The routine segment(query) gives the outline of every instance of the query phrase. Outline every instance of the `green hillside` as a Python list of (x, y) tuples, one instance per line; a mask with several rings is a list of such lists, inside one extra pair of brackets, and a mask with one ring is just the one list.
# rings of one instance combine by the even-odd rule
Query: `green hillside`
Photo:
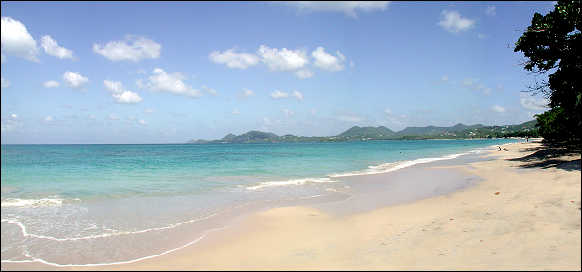
[(460, 123), (450, 127), (438, 127), (434, 126), (418, 127), (408, 127), (398, 132), (395, 132), (383, 126), (375, 127), (363, 127), (355, 126), (335, 136), (323, 137), (310, 137), (290, 135), (279, 136), (273, 133), (257, 131), (252, 131), (239, 135), (229, 134), (219, 140), (194, 140), (187, 142), (194, 144), (221, 143), (267, 143), (290, 142), (319, 142), (342, 141), (392, 140), (413, 139), (453, 139), (488, 138), (519, 137), (538, 137), (536, 121), (532, 120), (521, 124), (500, 126), (484, 126), (479, 124), (468, 126)]
[(469, 126), (460, 123), (456, 125), (451, 127), (438, 127), (434, 126), (420, 127), (407, 127), (401, 131), (397, 132), (397, 135), (402, 136), (456, 136), (460, 132), (468, 129), (479, 128), (484, 126), (480, 124)]
[(391, 130), (383, 126), (375, 127), (361, 127), (355, 126), (336, 136), (337, 137), (345, 138), (356, 137), (380, 138), (392, 137), (395, 133)]

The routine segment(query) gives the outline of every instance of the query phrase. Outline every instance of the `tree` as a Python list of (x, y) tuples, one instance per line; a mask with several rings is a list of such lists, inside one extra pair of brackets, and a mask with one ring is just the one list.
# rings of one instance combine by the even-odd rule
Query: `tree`
[(529, 26), (516, 43), (515, 52), (522, 52), (528, 60), (524, 65), (525, 70), (543, 74), (551, 72), (546, 83), (537, 86), (532, 90), (542, 92), (550, 101), (549, 105), (551, 110), (536, 116), (538, 123), (540, 135), (550, 142), (567, 141), (579, 141), (582, 131), (582, 58), (580, 54), (582, 49), (581, 23), (582, 13), (580, 0), (576, 1), (560, 1), (555, 5), (554, 10), (545, 15), (535, 13)]

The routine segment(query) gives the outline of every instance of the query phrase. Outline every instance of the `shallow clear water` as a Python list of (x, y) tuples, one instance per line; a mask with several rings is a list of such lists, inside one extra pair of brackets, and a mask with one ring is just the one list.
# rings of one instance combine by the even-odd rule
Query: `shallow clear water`
[(1, 145), (2, 227), (2, 260), (28, 260), (35, 258), (60, 264), (90, 264), (123, 261), (160, 253), (179, 246), (183, 241), (168, 241), (168, 232), (187, 228), (196, 229), (199, 234), (220, 224), (210, 222), (238, 206), (252, 204), (332, 195), (333, 188), (344, 186), (336, 177), (394, 171), (414, 164), (457, 157), (451, 155), (499, 144), (518, 141), (507, 139), (488, 140), (449, 140), (381, 141), (329, 143), (231, 144), (199, 145)]

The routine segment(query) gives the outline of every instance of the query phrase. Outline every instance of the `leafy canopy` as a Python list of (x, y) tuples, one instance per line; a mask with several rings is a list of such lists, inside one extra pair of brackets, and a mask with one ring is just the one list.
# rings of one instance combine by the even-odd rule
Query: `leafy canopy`
[(522, 52), (528, 60), (524, 65), (524, 70), (540, 73), (554, 72), (548, 76), (548, 82), (539, 88), (550, 100), (551, 111), (537, 116), (540, 133), (547, 141), (565, 141), (579, 140), (582, 126), (582, 58), (580, 50), (582, 50), (582, 22), (581, 1), (560, 1), (555, 5), (554, 10), (545, 15), (535, 13), (529, 26), (516, 43), (515, 52)]

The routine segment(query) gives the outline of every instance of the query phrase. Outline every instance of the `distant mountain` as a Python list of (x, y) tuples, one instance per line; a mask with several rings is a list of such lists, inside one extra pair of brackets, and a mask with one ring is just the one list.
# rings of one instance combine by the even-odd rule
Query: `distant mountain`
[(323, 142), (346, 141), (361, 141), (391, 139), (395, 140), (400, 139), (454, 139), (477, 138), (526, 137), (527, 136), (534, 137), (538, 136), (535, 119), (518, 125), (492, 126), (486, 126), (479, 124), (469, 126), (460, 123), (450, 127), (438, 127), (434, 126), (418, 127), (408, 127), (400, 131), (395, 132), (383, 126), (375, 127), (364, 127), (354, 126), (336, 136), (322, 137), (309, 137), (290, 135), (279, 136), (273, 133), (257, 131), (252, 131), (239, 135), (229, 134), (219, 140), (192, 140), (187, 143), (194, 144), (223, 143), (267, 143), (290, 142)]
[(256, 131), (249, 131), (249, 132), (242, 134), (238, 136), (231, 134), (228, 135), (223, 138), (223, 141), (228, 141), (234, 143), (245, 143), (264, 142), (268, 142), (277, 141), (279, 137), (275, 134), (266, 132)]
[(515, 125), (511, 125), (512, 129), (530, 129), (535, 128), (535, 127), (537, 124), (537, 120), (530, 120), (532, 121), (525, 122), (521, 124)]
[(230, 141), (234, 139), (235, 137), (236, 139), (236, 135), (235, 135), (231, 133), (222, 138), (223, 141)]
[(449, 135), (454, 136), (458, 132), (468, 129), (471, 129), (483, 127), (484, 126), (480, 124), (469, 126), (460, 123), (451, 127), (438, 127), (434, 126), (420, 127), (407, 127), (401, 131), (397, 132), (397, 135), (402, 136), (422, 136)]
[(477, 128), (467, 129), (463, 131), (460, 135), (462, 137), (489, 138), (490, 137), (518, 137), (533, 136), (537, 137), (538, 135), (537, 126), (536, 128), (537, 121), (535, 120), (530, 121), (515, 125), (495, 126), (485, 126)]
[(393, 136), (395, 133), (391, 130), (383, 126), (375, 127), (363, 127), (355, 126), (336, 136), (337, 137), (345, 138), (354, 137), (358, 137), (379, 138), (385, 138)]

